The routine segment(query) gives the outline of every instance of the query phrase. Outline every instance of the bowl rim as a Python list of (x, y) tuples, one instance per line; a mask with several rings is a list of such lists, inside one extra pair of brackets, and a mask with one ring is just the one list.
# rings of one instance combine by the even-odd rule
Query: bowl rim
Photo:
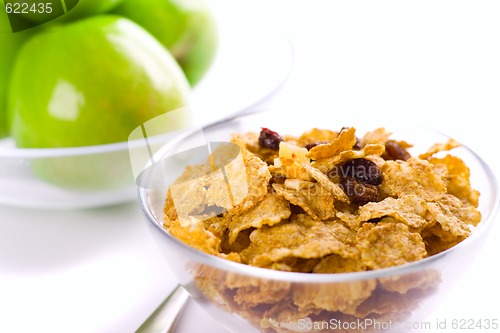
[[(8, 157), (9, 158), (37, 158), (60, 157), (78, 156), (98, 154), (117, 152), (142, 147), (143, 147), (147, 144), (141, 139), (135, 139), (137, 140), (123, 141), (114, 143), (110, 143), (98, 145), (85, 146), (52, 148), (21, 148), (15, 147), (4, 149), (0, 147), (0, 158)], [(174, 133), (167, 133), (150, 137), (148, 139), (150, 143), (157, 143), (166, 142), (177, 133), (173, 132)], [(3, 143), (13, 141), (13, 139), (9, 137), (0, 139), (0, 143)]]
[[(460, 148), (464, 150), (472, 156), (481, 167), (484, 174), (490, 181), (489, 185), (493, 196), (488, 199), (488, 203), (491, 208), (486, 216), (482, 216), (482, 220), (465, 240), (444, 251), (417, 261), (391, 267), (368, 271), (341, 273), (329, 273), (315, 274), (274, 270), (236, 262), (209, 254), (192, 247), (173, 236), (163, 227), (163, 223), (157, 220), (149, 208), (148, 189), (138, 187), (137, 192), (141, 208), (149, 223), (153, 224), (154, 231), (160, 231), (168, 242), (184, 253), (184, 255), (203, 265), (209, 266), (220, 270), (256, 278), (297, 283), (319, 283), (346, 282), (370, 279), (374, 279), (397, 275), (401, 275), (424, 270), (452, 253), (464, 248), (475, 242), (490, 229), (500, 210), (500, 190), (497, 178), (489, 165), (474, 151), (465, 144), (461, 144)], [(413, 126), (450, 138), (450, 137), (442, 132), (426, 126), (418, 124)], [(184, 138), (194, 133), (190, 132), (167, 144), (172, 150), (176, 146)], [(224, 125), (220, 123), (216, 125)]]

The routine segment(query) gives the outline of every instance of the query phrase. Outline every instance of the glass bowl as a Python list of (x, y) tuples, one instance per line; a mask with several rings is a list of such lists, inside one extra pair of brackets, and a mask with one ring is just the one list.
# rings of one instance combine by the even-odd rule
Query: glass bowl
[[(186, 165), (198, 163), (206, 156), (206, 142), (228, 142), (231, 133), (249, 131), (259, 131), (261, 127), (266, 127), (283, 134), (298, 134), (312, 127), (340, 129), (344, 126), (355, 126), (360, 134), (378, 127), (376, 120), (361, 122), (333, 117), (327, 122), (313, 116), (297, 121), (278, 113), (268, 113), (242, 117), (215, 126), (204, 128), (203, 133), (195, 131), (179, 138), (159, 152), (156, 161), (161, 162), (151, 164), (139, 182), (139, 199), (154, 241), (180, 283), (198, 303), (222, 325), (233, 332), (361, 332), (410, 331), (431, 313), (439, 303), (452, 289), (469, 264), (477, 255), (496, 217), (499, 202), (497, 182), (493, 173), (480, 157), (464, 145), (453, 150), (453, 154), (463, 159), (471, 170), (471, 182), (473, 187), (481, 192), (479, 207), (483, 219), (467, 239), (447, 250), (419, 261), (399, 266), (377, 270), (351, 273), (323, 274), (297, 273), (271, 270), (237, 263), (207, 254), (188, 246), (171, 235), (163, 227), (163, 208), (168, 187), (181, 173)], [(424, 152), (434, 143), (447, 141), (447, 135), (417, 125), (399, 124), (393, 121), (384, 127), (393, 133), (393, 138), (413, 143), (412, 153)], [(319, 304), (323, 310), (309, 315), (308, 306)], [(198, 138), (206, 138), (205, 146), (199, 142)]]

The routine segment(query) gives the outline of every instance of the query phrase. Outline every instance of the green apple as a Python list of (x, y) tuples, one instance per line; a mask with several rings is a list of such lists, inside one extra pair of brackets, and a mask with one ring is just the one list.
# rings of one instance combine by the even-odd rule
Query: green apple
[[(65, 0), (68, 11), (66, 14), (56, 20), (56, 21), (61, 23), (73, 21), (81, 19), (85, 17), (107, 13), (124, 1), (125, 0), (79, 0), (75, 6), (76, 0)], [(74, 6), (71, 10), (68, 8)]]
[(113, 11), (113, 12), (131, 19), (146, 29), (154, 36), (174, 55), (187, 77), (192, 87), (202, 78), (212, 63), (216, 53), (218, 42), (218, 36), (215, 18), (204, 0), (126, 0)]
[[(54, 2), (50, 1), (30, 0), (23, 0), (22, 2), (27, 4), (26, 10), (20, 14), (25, 19), (38, 24), (46, 23), (50, 20), (54, 19), (59, 23), (77, 20), (86, 17), (105, 13), (110, 11), (122, 2), (124, 0), (66, 0)], [(51, 4), (47, 8), (47, 3)]]
[(74, 11), (71, 15), (74, 15), (74, 17), (81, 17), (99, 14), (101, 13), (105, 13), (111, 10), (122, 2), (124, 0), (79, 0), (77, 5), (75, 6)]
[(32, 37), (20, 50), (13, 71), (9, 94), (9, 106), (12, 134), (18, 146), (31, 148), (88, 146), (125, 141), (133, 129), (146, 121), (166, 112), (186, 105), (188, 101), (189, 87), (181, 70), (168, 52), (142, 28), (127, 19), (113, 16), (94, 16)]
[(10, 26), (9, 21), (2, 2), (0, 0), (0, 138), (4, 137), (8, 134), (7, 121), (7, 87), (13, 65), (18, 51), (25, 40), (30, 36), (30, 32), (25, 32), (13, 33)]
[[(188, 104), (190, 90), (188, 82), (175, 60), (161, 44), (142, 28), (126, 18), (102, 15), (88, 18), (34, 36), (20, 49), (11, 77), (8, 101), (11, 133), (19, 147), (44, 148), (90, 146), (127, 141), (129, 134), (138, 126), (155, 117)], [(116, 183), (117, 172), (112, 160), (98, 158), (85, 161), (81, 159), (50, 161), (36, 167), (37, 173), (46, 179), (58, 184), (73, 187), (97, 187)], [(168, 124), (162, 124), (164, 131), (174, 130), (184, 126), (190, 120), (181, 118)], [(109, 169), (108, 174), (103, 174), (104, 180), (96, 176), (101, 169)]]

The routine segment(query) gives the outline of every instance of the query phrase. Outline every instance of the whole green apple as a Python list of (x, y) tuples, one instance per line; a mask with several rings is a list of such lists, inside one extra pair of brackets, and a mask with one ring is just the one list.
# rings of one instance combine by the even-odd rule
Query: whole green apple
[(197, 84), (206, 72), (214, 60), (218, 44), (218, 33), (215, 18), (204, 0), (126, 0), (113, 11), (113, 12), (131, 19), (146, 29), (162, 43), (174, 56), (182, 68), (192, 87)]
[(132, 130), (142, 123), (159, 115), (186, 105), (188, 101), (189, 87), (181, 70), (168, 52), (142, 28), (127, 19), (113, 16), (94, 16), (32, 37), (20, 50), (13, 70), (9, 93), (9, 108), (12, 135), (19, 147), (42, 148), (86, 146), (126, 141)]
[[(182, 71), (168, 51), (146, 31), (130, 20), (115, 16), (94, 16), (34, 36), (24, 44), (19, 53), (11, 77), (8, 100), (11, 134), (19, 147), (44, 148), (90, 146), (126, 141), (130, 133), (138, 126), (155, 117), (188, 104), (189, 86)], [(92, 188), (118, 184), (121, 173), (105, 153), (101, 158), (48, 160), (36, 166), (35, 171), (45, 179), (62, 186)], [(185, 126), (189, 120), (181, 117), (168, 124), (162, 124), (164, 132)], [(100, 172), (107, 169), (107, 173)]]
[(7, 119), (7, 87), (13, 65), (18, 51), (25, 40), (30, 36), (30, 32), (25, 32), (13, 33), (10, 26), (9, 21), (2, 2), (0, 0), (0, 138), (7, 136), (8, 132)]

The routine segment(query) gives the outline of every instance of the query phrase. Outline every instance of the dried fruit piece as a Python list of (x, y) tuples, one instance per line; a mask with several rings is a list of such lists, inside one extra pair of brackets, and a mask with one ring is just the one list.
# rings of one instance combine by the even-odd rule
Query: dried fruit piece
[(379, 193), (378, 189), (375, 185), (367, 184), (358, 181), (353, 177), (346, 177), (341, 179), (340, 187), (341, 187), (345, 194), (349, 197), (350, 201), (358, 205), (364, 205), (368, 203), (373, 201), (377, 201)]
[(341, 171), (342, 177), (351, 177), (365, 184), (378, 185), (382, 182), (382, 175), (377, 165), (373, 162), (363, 158), (357, 158), (349, 161), (345, 163), (340, 167)]
[(330, 142), (322, 141), (318, 141), (320, 142), (315, 142), (307, 144), (304, 146), (308, 151), (313, 148), (319, 145), (321, 145), (329, 143)]
[(283, 141), (279, 145), (279, 157), (282, 158), (288, 158), (293, 160), (300, 164), (309, 164), (310, 160), (310, 159), (306, 156), (308, 152), (305, 148), (294, 145)]
[(400, 160), (407, 161), (411, 156), (409, 152), (396, 141), (394, 140), (388, 140), (385, 144), (385, 149), (388, 156), (388, 159), (396, 160)]
[(261, 147), (266, 148), (268, 148), (274, 150), (278, 150), (280, 142), (284, 141), (282, 137), (276, 132), (273, 131), (267, 128), (262, 128), (258, 141)]
[(306, 181), (310, 181), (313, 180), (305, 166), (297, 163), (294, 159), (290, 158), (281, 157), (274, 160), (274, 165), (269, 166), (269, 169), (272, 173), (277, 174), (284, 176), (289, 179), (298, 179)]

